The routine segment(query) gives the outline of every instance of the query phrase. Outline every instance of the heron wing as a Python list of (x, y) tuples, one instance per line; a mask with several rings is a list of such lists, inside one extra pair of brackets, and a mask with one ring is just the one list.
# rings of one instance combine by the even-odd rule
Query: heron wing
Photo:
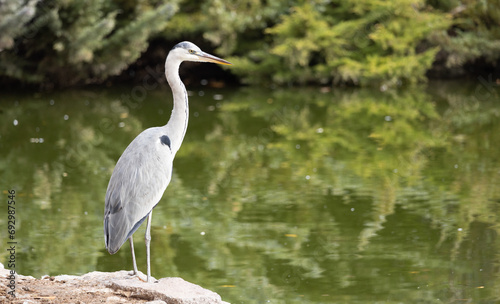
[(123, 244), (139, 227), (159, 201), (170, 181), (172, 172), (173, 155), (167, 142), (168, 135), (161, 133), (162, 128), (152, 128), (144, 131), (131, 142), (118, 161), (113, 172), (108, 185), (105, 202), (104, 231), (106, 247), (111, 254), (116, 253)]

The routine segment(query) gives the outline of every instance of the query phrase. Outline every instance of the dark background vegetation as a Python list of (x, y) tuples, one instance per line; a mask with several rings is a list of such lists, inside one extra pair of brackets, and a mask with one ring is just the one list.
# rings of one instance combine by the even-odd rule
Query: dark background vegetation
[(472, 0), (394, 0), (390, 1), (360, 0), (305, 1), (215, 0), (202, 1), (184, 0), (102, 0), (80, 1), (52, 0), (16, 0), (0, 2), (0, 83), (4, 85), (31, 85), (44, 88), (81, 86), (139, 79), (147, 66), (160, 70), (169, 48), (180, 40), (191, 40), (204, 49), (232, 61), (231, 74), (225, 73), (229, 80), (248, 84), (301, 85), (347, 85), (392, 87), (426, 81), (430, 77), (448, 78), (469, 76), (484, 72), (497, 74), (500, 54), (500, 2), (493, 0), (478, 1)]

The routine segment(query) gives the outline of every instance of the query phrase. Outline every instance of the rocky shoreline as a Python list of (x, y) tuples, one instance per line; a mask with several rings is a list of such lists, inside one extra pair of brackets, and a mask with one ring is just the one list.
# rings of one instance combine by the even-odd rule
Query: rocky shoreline
[(145, 274), (139, 273), (139, 277), (130, 275), (128, 271), (106, 272), (95, 271), (80, 276), (62, 275), (52, 277), (47, 276), (37, 279), (31, 276), (16, 275), (15, 286), (15, 297), (10, 296), (8, 292), (13, 290), (9, 276), (11, 276), (10, 270), (6, 269), (0, 263), (0, 302), (17, 304), (54, 303), (58, 304), (77, 303), (81, 304), (88, 303), (107, 303), (111, 304), (126, 303), (173, 304), (230, 304), (221, 300), (220, 295), (197, 285), (186, 281), (181, 278), (164, 278), (157, 280), (153, 278), (154, 283), (145, 283)]

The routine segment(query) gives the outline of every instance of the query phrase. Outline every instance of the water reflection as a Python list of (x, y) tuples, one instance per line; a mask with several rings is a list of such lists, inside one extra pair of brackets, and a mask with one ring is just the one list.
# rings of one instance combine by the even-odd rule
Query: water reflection
[[(493, 90), (487, 99), (472, 85), (439, 83), (428, 87), (383, 93), (371, 90), (335, 90), (326, 94), (315, 90), (204, 90), (204, 94), (193, 93), (191, 97), (191, 120), (187, 136), (174, 164), (174, 177), (153, 219), (152, 268), (156, 277), (179, 276), (219, 292), (226, 301), (233, 303), (324, 303), (476, 302), (491, 303), (499, 300), (498, 257), (499, 178), (500, 106)], [(150, 91), (144, 101), (132, 103), (122, 97), (130, 89), (118, 89), (66, 92), (48, 95), (7, 95), (3, 98), (0, 147), (4, 157), (0, 160), (2, 184), (16, 189), (20, 206), (17, 236), (22, 248), (18, 255), (20, 273), (37, 276), (62, 273), (75, 274), (96, 270), (111, 271), (131, 268), (131, 258), (127, 244), (115, 255), (109, 256), (103, 247), (102, 216), (106, 186), (116, 160), (131, 140), (144, 128), (165, 124), (170, 112), (169, 93), (165, 90)], [(140, 270), (144, 268), (145, 253), (142, 238), (138, 236), (136, 247)]]

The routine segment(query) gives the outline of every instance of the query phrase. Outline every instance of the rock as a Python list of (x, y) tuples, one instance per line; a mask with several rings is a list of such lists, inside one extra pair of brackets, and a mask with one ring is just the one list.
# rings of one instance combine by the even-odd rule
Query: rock
[[(216, 293), (186, 281), (181, 278), (163, 278), (159, 280), (152, 278), (153, 283), (145, 283), (146, 277), (141, 271), (137, 276), (130, 275), (128, 271), (107, 272), (94, 271), (80, 276), (69, 275), (45, 276), (40, 279), (16, 274), (16, 303), (47, 303), (46, 301), (53, 303), (107, 303), (111, 304), (126, 303), (171, 304), (230, 304), (221, 300), (221, 296)], [(10, 274), (10, 270), (4, 268), (0, 262), (0, 288), (6, 291), (6, 279)], [(0, 295), (0, 303), (10, 303), (11, 298), (6, 295)]]
[(105, 303), (110, 304), (122, 303), (123, 301), (123, 299), (121, 297), (117, 296), (111, 296), (107, 298)]
[[(5, 269), (3, 264), (1, 262), (0, 264), (0, 277), (5, 278), (9, 277), (11, 274), (11, 270), (9, 269)], [(30, 276), (26, 276), (20, 275), (16, 273), (16, 280), (22, 280), (20, 281), (35, 279), (34, 277)]]
[(172, 278), (164, 278), (152, 283), (148, 283), (135, 279), (127, 279), (113, 280), (110, 286), (112, 289), (116, 289), (128, 291), (134, 294), (144, 296), (145, 298), (157, 300), (162, 300), (169, 304), (222, 304), (221, 297), (216, 293), (186, 281), (181, 278)]
[(9, 275), (10, 271), (10, 270), (4, 268), (4, 266), (1, 262), (0, 265), (0, 276), (4, 277), (5, 275), (5, 277)]

